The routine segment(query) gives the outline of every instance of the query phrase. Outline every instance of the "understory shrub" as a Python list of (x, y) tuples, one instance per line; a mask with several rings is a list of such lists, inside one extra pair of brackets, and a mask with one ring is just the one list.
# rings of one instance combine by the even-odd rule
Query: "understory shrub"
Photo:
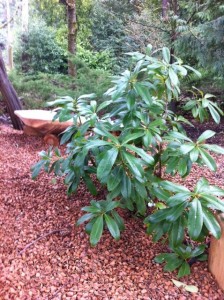
[(55, 33), (53, 29), (49, 29), (43, 22), (39, 21), (31, 24), (28, 31), (19, 34), (15, 54), (15, 60), (16, 66), (18, 70), (23, 72), (32, 74), (40, 72), (52, 73), (56, 73), (58, 72), (63, 73), (67, 73), (67, 59), (64, 51), (57, 43), (55, 37)]
[[(106, 99), (98, 105), (94, 98), (95, 94), (83, 95), (76, 99), (66, 97), (48, 103), (61, 108), (55, 117), (62, 121), (73, 118), (74, 124), (65, 131), (61, 140), (61, 144), (67, 143), (67, 157), (62, 156), (58, 148), (40, 152), (41, 159), (33, 168), (32, 177), (36, 178), (42, 168), (48, 172), (53, 172), (57, 176), (63, 176), (65, 183), (68, 187), (68, 194), (74, 193), (82, 181), (93, 195), (97, 194), (96, 185), (93, 181), (94, 174), (101, 186), (105, 188), (106, 194), (105, 198), (99, 201), (91, 200), (90, 205), (82, 208), (85, 213), (78, 221), (78, 225), (86, 223), (85, 228), (90, 237), (90, 243), (95, 246), (100, 240), (104, 230), (109, 230), (110, 234), (117, 240), (124, 229), (124, 223), (116, 208), (127, 209), (140, 216), (144, 216), (144, 222), (147, 228), (147, 233), (153, 236), (153, 241), (157, 242), (161, 240), (168, 245), (168, 252), (160, 254), (155, 261), (159, 263), (166, 262), (164, 269), (169, 272), (179, 268), (178, 277), (190, 274), (190, 259), (195, 258), (202, 260), (206, 259), (204, 252), (206, 247), (205, 240), (210, 233), (219, 239), (221, 232), (220, 226), (216, 219), (215, 214), (224, 211), (224, 204), (220, 199), (224, 194), (224, 190), (210, 184), (205, 178), (201, 178), (192, 190), (163, 178), (166, 173), (174, 177), (177, 173), (183, 178), (189, 175), (194, 164), (206, 167), (215, 172), (217, 168), (215, 161), (209, 152), (224, 154), (224, 149), (216, 145), (205, 143), (216, 133), (210, 130), (206, 130), (195, 140), (189, 139), (182, 125), (191, 123), (180, 115), (176, 115), (170, 109), (170, 101), (178, 101), (180, 93), (180, 79), (185, 77), (189, 72), (193, 72), (200, 76), (198, 72), (178, 59), (170, 65), (170, 53), (168, 48), (162, 48), (162, 60), (151, 55), (152, 46), (148, 45), (146, 55), (138, 52), (129, 53), (135, 63), (134, 68), (114, 77), (112, 81), (114, 85), (105, 94)], [(207, 104), (212, 105), (210, 99), (204, 97), (203, 110), (207, 112), (211, 111)], [(108, 113), (102, 113), (106, 107), (110, 108)], [(217, 109), (216, 114), (222, 114), (221, 110)]]
[(41, 73), (30, 75), (19, 73), (14, 71), (10, 73), (9, 77), (13, 84), (18, 94), (22, 99), (26, 109), (36, 109), (45, 107), (47, 101), (51, 101), (66, 94), (74, 98), (78, 97), (80, 94), (94, 92), (96, 95), (96, 100), (101, 102), (101, 95), (107, 90), (110, 85), (109, 72), (102, 70), (95, 69), (90, 69), (83, 64), (78, 68), (78, 74), (76, 78), (67, 75), (59, 74), (55, 74)]

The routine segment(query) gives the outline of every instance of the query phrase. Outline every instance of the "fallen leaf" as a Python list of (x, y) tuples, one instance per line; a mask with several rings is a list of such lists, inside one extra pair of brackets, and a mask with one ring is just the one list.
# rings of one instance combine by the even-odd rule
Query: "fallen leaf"
[(180, 281), (179, 281), (172, 279), (173, 284), (179, 288), (179, 287), (183, 287), (186, 291), (193, 293), (197, 293), (198, 291), (198, 287), (197, 287), (193, 285), (188, 285)]

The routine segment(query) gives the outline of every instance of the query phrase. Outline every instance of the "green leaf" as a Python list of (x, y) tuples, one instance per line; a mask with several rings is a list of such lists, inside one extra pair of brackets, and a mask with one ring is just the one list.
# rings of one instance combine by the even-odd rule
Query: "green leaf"
[(129, 153), (123, 151), (122, 153), (123, 157), (127, 163), (130, 169), (135, 175), (135, 176), (140, 177), (142, 177), (143, 171), (141, 164), (139, 162), (134, 156)]
[(191, 275), (189, 274), (191, 273), (189, 264), (185, 261), (184, 261), (181, 266), (178, 272), (178, 273), (177, 277), (180, 278), (187, 275)]
[(184, 140), (188, 141), (192, 143), (192, 140), (183, 134), (175, 131), (173, 131), (169, 133), (169, 137), (170, 136), (177, 139)]
[(185, 155), (186, 154), (193, 150), (195, 146), (194, 144), (184, 144), (182, 145), (181, 145), (180, 149), (181, 153)]
[(89, 140), (85, 146), (85, 148), (89, 150), (90, 149), (96, 147), (105, 146), (110, 145), (111, 147), (112, 143), (110, 142), (109, 142), (101, 140), (91, 140), (90, 142)]
[(224, 196), (224, 190), (218, 187), (210, 185), (207, 190), (207, 193), (210, 194), (217, 196)]
[(143, 216), (145, 215), (146, 211), (146, 206), (145, 199), (138, 194), (136, 194), (135, 199), (136, 206), (137, 208), (137, 212), (139, 213)]
[(178, 258), (176, 258), (176, 259), (167, 263), (164, 268), (164, 271), (168, 271), (171, 272), (178, 268), (182, 265), (183, 261), (182, 259)]
[(224, 154), (224, 148), (217, 145), (209, 144), (204, 144), (202, 147), (207, 149), (213, 152), (220, 154)]
[(125, 227), (124, 222), (122, 218), (120, 216), (114, 209), (111, 213), (118, 226), (120, 230), (120, 231), (124, 231)]
[(151, 223), (158, 223), (164, 220), (169, 216), (171, 208), (170, 210), (170, 208), (166, 208), (161, 210), (160, 210), (152, 214), (145, 218), (144, 223), (150, 222)]
[(100, 136), (104, 136), (111, 140), (113, 143), (118, 144), (119, 144), (119, 142), (117, 138), (112, 134), (105, 129), (107, 128), (104, 128), (102, 124), (98, 124), (96, 128), (94, 128), (94, 132), (100, 135)]
[(130, 178), (126, 175), (124, 174), (122, 178), (121, 189), (122, 196), (126, 199), (130, 197), (131, 195), (132, 184)]
[(134, 87), (136, 91), (141, 97), (145, 102), (150, 104), (152, 100), (151, 101), (152, 96), (151, 95), (148, 87), (142, 84), (137, 82), (138, 83), (135, 83)]
[(221, 231), (220, 226), (218, 222), (212, 213), (207, 209), (203, 207), (202, 206), (203, 212), (203, 219), (204, 223), (207, 228), (216, 239), (219, 239), (221, 236)]
[(100, 104), (97, 109), (97, 113), (98, 112), (106, 107), (107, 107), (114, 101), (111, 100), (107, 100), (109, 101), (105, 101)]
[(160, 187), (161, 185), (164, 189), (175, 193), (176, 192), (189, 192), (189, 190), (185, 187), (174, 183), (169, 181), (163, 181), (160, 183)]
[(99, 215), (101, 216), (97, 217), (92, 227), (91, 233), (90, 236), (90, 241), (91, 245), (95, 246), (99, 241), (102, 235), (103, 231), (103, 215)]
[(135, 180), (134, 183), (135, 190), (137, 194), (139, 194), (142, 198), (146, 199), (148, 195), (147, 191), (143, 183), (138, 182), (140, 181)]
[(91, 194), (95, 196), (96, 194), (97, 196), (97, 190), (95, 185), (89, 175), (85, 174), (83, 177), (83, 179), (87, 187)]
[(208, 107), (209, 103), (209, 99), (208, 101), (206, 98), (203, 98), (202, 101), (202, 107), (204, 108)]
[(85, 232), (89, 235), (91, 234), (91, 231), (94, 223), (96, 219), (96, 218), (97, 217), (93, 218), (90, 222), (86, 224), (85, 228)]
[(191, 194), (190, 192), (181, 192), (179, 193), (178, 193), (168, 198), (169, 199), (165, 202), (169, 205), (168, 206), (172, 207), (180, 204), (184, 202), (190, 198)]
[(205, 247), (205, 245), (201, 245), (197, 246), (192, 252), (192, 256), (191, 254), (192, 257), (197, 257), (203, 254), (205, 250), (206, 245)]
[(79, 219), (76, 224), (78, 226), (87, 221), (93, 218), (94, 216), (95, 218), (95, 214), (91, 213), (89, 213), (84, 215), (80, 218)]
[(205, 141), (205, 140), (210, 138), (216, 134), (215, 132), (210, 130), (207, 130), (201, 134), (197, 140), (200, 144), (201, 143)]
[(203, 214), (202, 207), (200, 202), (196, 197), (191, 203), (191, 204), (188, 216), (188, 229), (190, 237), (194, 240), (196, 240), (199, 236), (201, 232), (203, 224)]
[(173, 223), (170, 231), (169, 232), (169, 242), (170, 242), (172, 247), (175, 247), (182, 243), (184, 239), (184, 224), (185, 226), (184, 218), (182, 217), (180, 217), (177, 221)]
[(169, 76), (171, 81), (174, 86), (178, 85), (179, 81), (179, 80), (177, 75), (174, 71), (170, 66), (168, 73), (169, 71)]
[(207, 152), (200, 148), (199, 151), (201, 155), (202, 160), (207, 166), (210, 170), (215, 171), (217, 170), (217, 168), (216, 164), (214, 160)]
[(106, 205), (104, 209), (105, 212), (108, 212), (113, 210), (118, 207), (119, 207), (119, 202), (117, 201), (106, 201), (104, 202)]
[(187, 65), (184, 65), (182, 66), (192, 71), (200, 78), (201, 77), (201, 73), (195, 69)]
[(97, 168), (97, 176), (100, 180), (103, 178), (107, 177), (111, 171), (112, 168), (116, 160), (118, 155), (118, 151), (117, 148), (113, 148), (109, 150), (105, 152), (105, 153)]
[(199, 150), (196, 148), (194, 148), (190, 153), (190, 158), (192, 162), (196, 162), (198, 160), (199, 154)]
[(124, 146), (132, 151), (133, 151), (139, 155), (145, 162), (149, 164), (153, 164), (154, 162), (154, 161), (153, 157), (146, 152), (144, 150), (133, 145), (124, 145)]
[(115, 240), (119, 240), (120, 236), (120, 231), (118, 226), (114, 219), (112, 218), (107, 214), (104, 215), (104, 216), (106, 223), (107, 226), (111, 234), (115, 239)]
[(163, 47), (162, 50), (163, 57), (164, 61), (168, 64), (170, 63), (170, 51), (167, 47)]
[(211, 105), (209, 105), (208, 108), (214, 121), (218, 124), (220, 123), (220, 116), (216, 109)]
[(195, 187), (194, 192), (194, 193), (198, 193), (196, 194), (203, 192), (205, 188), (207, 193), (208, 186), (209, 188), (209, 183), (207, 179), (203, 177), (199, 179)]
[(184, 202), (171, 208), (170, 211), (169, 215), (166, 218), (166, 220), (170, 222), (175, 222), (183, 213), (188, 204), (187, 202)]
[(155, 262), (160, 264), (161, 263), (166, 262), (164, 261), (168, 262), (171, 262), (177, 259), (177, 254), (175, 253), (162, 253), (158, 255), (157, 255), (154, 260)]
[(42, 160), (38, 162), (33, 166), (32, 165), (31, 171), (32, 169), (32, 179), (36, 179), (36, 178), (39, 174), (41, 170), (45, 163), (46, 162)]
[[(122, 141), (122, 146), (124, 146), (124, 143), (125, 144), (129, 142), (137, 139), (143, 136), (144, 134), (144, 132), (139, 132), (137, 133), (129, 134), (126, 136), (125, 137)], [(126, 146), (128, 145), (125, 145), (125, 147)]]
[(101, 212), (101, 208), (97, 207), (90, 205), (92, 206), (86, 206), (81, 208), (82, 211), (88, 212), (96, 214), (99, 214)]
[[(206, 193), (200, 193), (200, 197), (205, 200), (208, 204), (210, 206), (214, 209), (219, 210), (223, 212), (224, 212), (224, 201), (220, 200), (214, 196), (212, 195), (210, 195)], [(209, 192), (209, 189), (208, 190)]]

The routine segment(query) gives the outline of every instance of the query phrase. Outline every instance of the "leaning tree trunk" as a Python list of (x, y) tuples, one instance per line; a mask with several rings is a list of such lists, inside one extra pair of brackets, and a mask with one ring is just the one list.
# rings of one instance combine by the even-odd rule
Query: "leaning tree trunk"
[(0, 56), (0, 91), (2, 95), (3, 99), (4, 102), (7, 108), (7, 110), (10, 116), (14, 129), (20, 130), (24, 129), (22, 123), (14, 113), (15, 110), (21, 110), (22, 106), (20, 101), (8, 77), (3, 59), (1, 53)]

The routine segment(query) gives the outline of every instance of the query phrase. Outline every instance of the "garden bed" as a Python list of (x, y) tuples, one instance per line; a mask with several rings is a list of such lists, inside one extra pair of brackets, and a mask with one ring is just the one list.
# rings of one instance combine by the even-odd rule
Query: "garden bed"
[[(27, 136), (4, 125), (0, 125), (0, 227), (0, 299), (21, 300), (40, 300), (79, 299), (99, 300), (108, 299), (121, 300), (180, 299), (224, 299), (224, 295), (209, 272), (207, 262), (200, 263), (196, 262), (192, 267), (192, 275), (181, 279), (184, 283), (196, 285), (200, 289), (196, 295), (178, 288), (172, 283), (171, 279), (176, 279), (176, 273), (164, 273), (161, 265), (156, 264), (153, 259), (157, 254), (167, 249), (160, 243), (154, 244), (146, 234), (142, 219), (132, 218), (128, 213), (122, 212), (125, 221), (126, 229), (118, 242), (114, 241), (108, 233), (104, 234), (102, 241), (94, 248), (90, 246), (88, 238), (82, 227), (74, 227), (75, 222), (82, 214), (81, 207), (88, 204), (92, 197), (86, 190), (83, 184), (75, 195), (69, 198), (66, 195), (66, 190), (60, 178), (56, 180), (44, 173), (35, 181), (31, 180), (30, 166), (38, 160), (38, 152), (47, 147), (39, 137)], [(205, 176), (212, 183), (224, 188), (224, 162), (221, 156), (216, 155), (218, 170), (216, 175), (204, 168), (194, 167), (191, 176), (185, 180), (185, 184), (189, 187), (197, 181), (200, 176)]]

